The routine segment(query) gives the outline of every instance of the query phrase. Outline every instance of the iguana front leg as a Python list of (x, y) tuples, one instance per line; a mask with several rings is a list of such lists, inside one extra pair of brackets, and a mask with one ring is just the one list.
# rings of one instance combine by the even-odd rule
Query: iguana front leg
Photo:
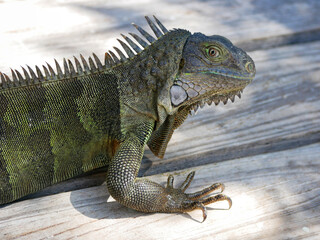
[(151, 133), (153, 126), (150, 124), (145, 124), (143, 128), (138, 130), (136, 134), (131, 133), (119, 147), (109, 167), (107, 175), (107, 184), (109, 192), (114, 199), (126, 206), (133, 209), (144, 212), (187, 212), (196, 209), (201, 209), (203, 212), (203, 221), (207, 218), (205, 205), (215, 202), (225, 200), (229, 201), (229, 207), (231, 207), (231, 199), (224, 195), (220, 194), (213, 196), (207, 196), (214, 191), (220, 188), (222, 193), (224, 188), (223, 184), (217, 183), (196, 193), (188, 194), (184, 193), (190, 184), (194, 176), (194, 172), (190, 173), (182, 185), (178, 189), (173, 188), (173, 175), (168, 177), (167, 188), (147, 179), (136, 178), (138, 173), (144, 151), (144, 147)]

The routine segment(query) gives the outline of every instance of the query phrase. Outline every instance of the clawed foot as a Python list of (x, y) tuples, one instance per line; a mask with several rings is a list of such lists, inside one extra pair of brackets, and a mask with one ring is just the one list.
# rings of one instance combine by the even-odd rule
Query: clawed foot
[[(225, 200), (229, 202), (229, 209), (231, 208), (232, 202), (230, 198), (222, 193), (224, 189), (224, 185), (221, 183), (216, 183), (200, 191), (193, 193), (184, 193), (191, 183), (194, 177), (195, 173), (194, 171), (187, 176), (186, 180), (182, 183), (180, 187), (175, 189), (173, 186), (174, 177), (171, 175), (168, 177), (166, 190), (168, 199), (167, 206), (165, 210), (169, 212), (188, 212), (197, 209), (201, 209), (203, 213), (203, 221), (205, 221), (207, 217), (207, 211), (205, 206), (212, 203)], [(217, 189), (221, 190), (219, 194), (212, 195), (211, 193)]]

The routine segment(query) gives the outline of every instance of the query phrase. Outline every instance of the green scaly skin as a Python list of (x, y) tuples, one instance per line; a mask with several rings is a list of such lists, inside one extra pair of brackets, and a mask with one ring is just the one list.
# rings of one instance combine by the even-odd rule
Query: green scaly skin
[(89, 65), (81, 55), (82, 66), (75, 57), (75, 68), (70, 60), (64, 62), (64, 73), (58, 64), (56, 72), (50, 66), (44, 67), (44, 74), (36, 67), (37, 75), (29, 66), (27, 71), (23, 69), (24, 77), (17, 71), (12, 71), (12, 80), (5, 74), (1, 72), (0, 95), (0, 204), (8, 203), (53, 184), (70, 178), (99, 167), (108, 166), (107, 181), (108, 190), (117, 201), (126, 206), (144, 212), (185, 212), (202, 208), (204, 220), (206, 216), (205, 205), (226, 199), (231, 207), (231, 200), (223, 194), (210, 195), (215, 189), (224, 189), (223, 184), (217, 183), (196, 193), (188, 194), (184, 193), (194, 177), (194, 172), (190, 173), (184, 183), (177, 189), (173, 188), (173, 177), (169, 176), (166, 188), (154, 182), (137, 177), (146, 143), (156, 156), (163, 158), (168, 143), (175, 129), (182, 124), (190, 112), (205, 104), (232, 101), (255, 76), (255, 68), (252, 59), (243, 51), (221, 36), (208, 36), (198, 33), (192, 34), (185, 30), (178, 29), (168, 32), (156, 18), (157, 26), (147, 16), (147, 21), (158, 39), (155, 39), (135, 24), (138, 30), (151, 44), (149, 45), (137, 35), (131, 34), (144, 49), (125, 36), (122, 36), (137, 53), (133, 52), (124, 42), (120, 41), (129, 57), (125, 57), (121, 51), (115, 48), (121, 58), (117, 58), (113, 52), (106, 53), (105, 65), (94, 55), (95, 62), (89, 57)]

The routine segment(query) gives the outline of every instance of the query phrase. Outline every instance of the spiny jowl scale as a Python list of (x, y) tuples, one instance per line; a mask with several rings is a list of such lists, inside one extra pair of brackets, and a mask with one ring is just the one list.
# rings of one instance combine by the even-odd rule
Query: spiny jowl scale
[(37, 65), (34, 70), (28, 66), (19, 71), (11, 69), (12, 77), (0, 72), (0, 204), (7, 203), (39, 190), (45, 187), (99, 167), (108, 166), (106, 183), (110, 194), (123, 205), (144, 212), (186, 212), (198, 209), (203, 210), (203, 219), (207, 218), (205, 205), (218, 201), (227, 200), (231, 206), (231, 199), (222, 194), (211, 194), (216, 190), (224, 191), (224, 186), (220, 182), (195, 193), (186, 195), (185, 191), (194, 177), (194, 172), (190, 173), (182, 185), (178, 189), (173, 188), (173, 176), (168, 177), (167, 188), (148, 180), (137, 177), (146, 144), (157, 157), (163, 157), (174, 130), (180, 126), (191, 112), (213, 102), (217, 105), (221, 100), (225, 105), (229, 99), (233, 102), (236, 95), (240, 98), (242, 90), (251, 82), (255, 74), (254, 62), (245, 52), (232, 44), (228, 39), (217, 35), (209, 36), (180, 29), (168, 30), (154, 17), (155, 22), (146, 16), (147, 21), (155, 36), (151, 35), (139, 26), (133, 24), (141, 35), (130, 33), (132, 39), (122, 34), (124, 41), (118, 39), (124, 51), (114, 47), (114, 51), (107, 51), (103, 64), (95, 54), (87, 60), (81, 55), (73, 61), (64, 59), (61, 67), (55, 59), (56, 71), (48, 64), (41, 70)]
[[(129, 46), (121, 40), (117, 39), (128, 56), (128, 58), (118, 47), (114, 47), (115, 51), (118, 53), (119, 57), (111, 50), (105, 53), (104, 65), (94, 52), (93, 57), (89, 57), (87, 61), (80, 53), (81, 62), (74, 56), (74, 65), (70, 59), (63, 59), (63, 66), (64, 72), (55, 58), (56, 72), (47, 62), (47, 66), (43, 65), (43, 73), (38, 66), (35, 66), (36, 72), (31, 67), (27, 65), (27, 70), (21, 66), (23, 74), (16, 70), (11, 69), (12, 79), (7, 74), (0, 72), (0, 89), (5, 89), (13, 87), (28, 86), (51, 80), (60, 80), (87, 75), (89, 74), (102, 72), (107, 69), (111, 69), (115, 66), (127, 61), (132, 58), (138, 53), (139, 53), (149, 46), (148, 43), (135, 33), (129, 33), (142, 47), (142, 48), (125, 35), (121, 33), (121, 36), (125, 39)], [(158, 38), (169, 32), (158, 19), (154, 15), (154, 18), (158, 26), (152, 22), (150, 18), (146, 16), (146, 20), (156, 36)], [(133, 23), (132, 25), (145, 37), (150, 44), (151, 44), (157, 40), (139, 26)]]
[[(203, 98), (202, 97), (200, 101), (193, 102), (195, 103), (190, 103), (190, 112), (189, 112), (192, 116), (192, 113), (196, 114), (196, 113), (199, 108), (203, 108), (206, 104), (210, 106), (213, 102), (217, 106), (221, 101), (225, 106), (230, 98), (231, 103), (235, 101), (235, 96), (238, 96), (238, 98), (241, 98), (241, 94), (243, 91), (243, 89), (239, 89), (241, 90), (237, 90), (231, 91), (227, 93), (223, 93), (210, 95), (207, 97)], [(195, 86), (192, 82), (188, 83), (182, 83), (182, 82), (178, 80), (174, 83), (178, 86), (181, 86), (186, 92), (188, 96), (189, 100), (198, 96), (201, 96), (201, 94), (205, 94), (207, 91), (198, 86)], [(215, 85), (216, 85), (220, 84), (216, 82)]]
[(199, 108), (203, 108), (206, 104), (209, 106), (211, 106), (213, 102), (216, 106), (221, 102), (225, 105), (226, 105), (229, 99), (230, 99), (232, 103), (235, 101), (235, 96), (238, 96), (238, 98), (241, 98), (241, 92), (242, 94), (243, 90), (238, 90), (240, 91), (231, 92), (227, 94), (215, 95), (214, 96), (203, 99), (202, 100), (191, 105), (189, 114), (190, 112), (191, 116), (193, 113), (196, 114)]

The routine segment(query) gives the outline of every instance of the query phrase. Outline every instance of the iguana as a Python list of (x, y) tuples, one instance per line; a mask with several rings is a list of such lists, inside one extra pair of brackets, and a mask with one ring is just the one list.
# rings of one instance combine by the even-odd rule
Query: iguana
[(41, 70), (37, 65), (34, 70), (28, 66), (22, 69), (23, 74), (16, 70), (11, 70), (11, 79), (4, 72), (0, 74), (0, 204), (8, 203), (53, 184), (73, 177), (99, 167), (108, 166), (106, 181), (108, 190), (112, 197), (125, 206), (143, 212), (186, 212), (198, 209), (203, 210), (203, 219), (207, 217), (205, 205), (218, 201), (227, 200), (231, 208), (231, 199), (223, 194), (212, 195), (212, 191), (225, 188), (221, 182), (194, 193), (185, 193), (194, 176), (194, 172), (190, 173), (178, 189), (173, 188), (173, 176), (168, 177), (167, 188), (147, 179), (137, 177), (146, 144), (156, 156), (163, 158), (168, 143), (175, 129), (181, 125), (190, 113), (207, 104), (222, 102), (226, 104), (229, 98), (233, 102), (236, 95), (240, 95), (245, 86), (251, 82), (255, 75), (255, 66), (253, 60), (242, 50), (233, 45), (228, 39), (218, 35), (208, 36), (181, 29), (167, 30), (155, 16), (153, 20), (145, 17), (156, 38), (137, 25), (133, 24), (146, 40), (134, 33), (129, 33), (137, 43), (127, 36), (121, 35), (127, 43), (118, 39), (127, 55), (114, 46), (118, 56), (112, 51), (106, 52), (103, 64), (95, 54), (86, 61), (80, 54), (81, 63), (75, 56), (74, 61), (63, 59), (63, 71), (55, 59), (56, 71), (48, 64)]

